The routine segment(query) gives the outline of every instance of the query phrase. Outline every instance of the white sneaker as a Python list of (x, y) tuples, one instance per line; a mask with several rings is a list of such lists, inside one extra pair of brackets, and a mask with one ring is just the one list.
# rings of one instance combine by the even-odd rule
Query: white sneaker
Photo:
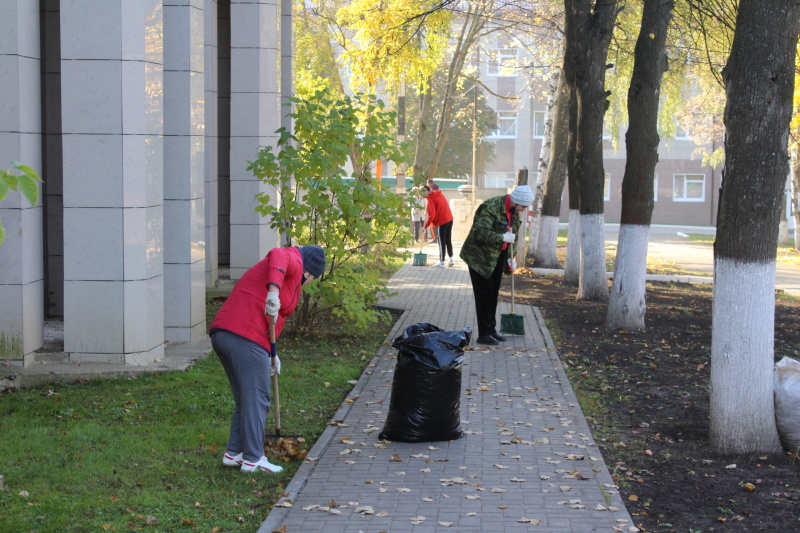
[(234, 467), (238, 467), (242, 465), (243, 459), (243, 451), (236, 455), (232, 455), (231, 453), (226, 451), (223, 457), (222, 462), (223, 466)]
[(254, 463), (247, 461), (243, 461), (241, 465), (241, 471), (248, 472), (252, 472), (261, 471), (273, 473), (278, 473), (283, 471), (282, 467), (269, 462), (265, 456), (262, 456), (258, 461)]
[(449, 261), (449, 265), (447, 266), (452, 267), (454, 266), (454, 261), (452, 257), (451, 257)]
[(444, 262), (439, 262), (439, 263), (433, 266), (435, 268), (444, 268)]

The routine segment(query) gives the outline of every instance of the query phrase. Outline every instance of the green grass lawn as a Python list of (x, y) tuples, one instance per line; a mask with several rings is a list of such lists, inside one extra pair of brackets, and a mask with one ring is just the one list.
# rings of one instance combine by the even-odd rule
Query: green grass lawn
[[(164, 373), (135, 378), (52, 385), (0, 394), (0, 469), (5, 490), (0, 490), (0, 532), (173, 531), (256, 531), (302, 461), (279, 462), (285, 469), (282, 474), (249, 473), (221, 466), (233, 402), (227, 379), (217, 357), (211, 353), (184, 372)], [(388, 319), (360, 336), (336, 327), (335, 323), (319, 329), (319, 334), (294, 337), (287, 333), (279, 339), (278, 350), (282, 363), (280, 386), (282, 435), (302, 435), (310, 449), (387, 337), (392, 322)], [(267, 433), (274, 433), (275, 423), (272, 412), (267, 420)]]

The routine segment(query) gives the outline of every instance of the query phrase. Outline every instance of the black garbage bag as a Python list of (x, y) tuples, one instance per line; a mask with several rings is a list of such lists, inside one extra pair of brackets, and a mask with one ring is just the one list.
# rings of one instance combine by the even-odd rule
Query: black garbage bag
[(470, 342), (471, 332), (469, 328), (458, 331), (444, 331), (432, 324), (420, 323), (407, 327), (403, 334), (393, 340), (392, 347), (399, 349), (392, 387), (389, 411), (384, 428), (379, 435), (380, 439), (405, 442), (438, 441), (458, 439), (464, 435), (460, 421), (461, 368), (464, 354), (463, 347)]

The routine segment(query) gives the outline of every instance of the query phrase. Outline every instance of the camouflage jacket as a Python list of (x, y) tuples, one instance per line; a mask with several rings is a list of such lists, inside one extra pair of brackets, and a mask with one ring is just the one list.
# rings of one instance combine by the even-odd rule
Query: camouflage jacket
[[(476, 210), (471, 228), (459, 255), (466, 264), (482, 276), (488, 279), (493, 272), (502, 251), (503, 243), (503, 234), (506, 230), (503, 224), (507, 224), (508, 220), (505, 210), (505, 195), (486, 200)], [(512, 227), (510, 231), (516, 233), (521, 223), (519, 215), (515, 212), (512, 216)]]

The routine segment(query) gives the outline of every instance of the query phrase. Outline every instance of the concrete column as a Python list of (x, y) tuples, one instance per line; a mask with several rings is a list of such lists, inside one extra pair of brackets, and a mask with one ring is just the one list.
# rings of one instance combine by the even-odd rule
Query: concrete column
[[(16, 191), (10, 191), (0, 205), (0, 215), (6, 234), (5, 241), (0, 247), (0, 360), (11, 360), (21, 365), (24, 359), (43, 345), (44, 295), (43, 257), (43, 215), (41, 203), (33, 208)], [(7, 0), (0, 3), (0, 113), (0, 167), (9, 169), (12, 160), (26, 164), (41, 174), (41, 152), (42, 148), (39, 3), (22, 0)]]
[(219, 199), (218, 190), (219, 121), (218, 62), (218, 0), (204, 0), (204, 38), (205, 120), (205, 278), (207, 287), (214, 287), (219, 277), (218, 203)]
[(279, 244), (276, 232), (269, 227), (269, 221), (254, 211), (257, 205), (256, 194), (262, 192), (275, 196), (275, 190), (264, 185), (247, 170), (248, 162), (256, 158), (259, 148), (268, 144), (275, 145), (277, 140), (276, 130), (280, 127), (280, 76), (278, 46), (280, 36), (277, 0), (234, 0), (230, 7), (231, 33), (230, 143), (230, 279), (238, 279), (250, 267), (263, 258), (268, 251)]
[(205, 335), (205, 217), (204, 198), (205, 194), (204, 81), (204, 16), (202, 3), (195, 0), (164, 0), (163, 14), (164, 22), (164, 274), (165, 340), (175, 342), (193, 342)]
[(164, 357), (163, 174), (163, 0), (61, 0), (63, 170), (64, 174), (64, 343), (71, 360), (133, 364), (148, 364)]

